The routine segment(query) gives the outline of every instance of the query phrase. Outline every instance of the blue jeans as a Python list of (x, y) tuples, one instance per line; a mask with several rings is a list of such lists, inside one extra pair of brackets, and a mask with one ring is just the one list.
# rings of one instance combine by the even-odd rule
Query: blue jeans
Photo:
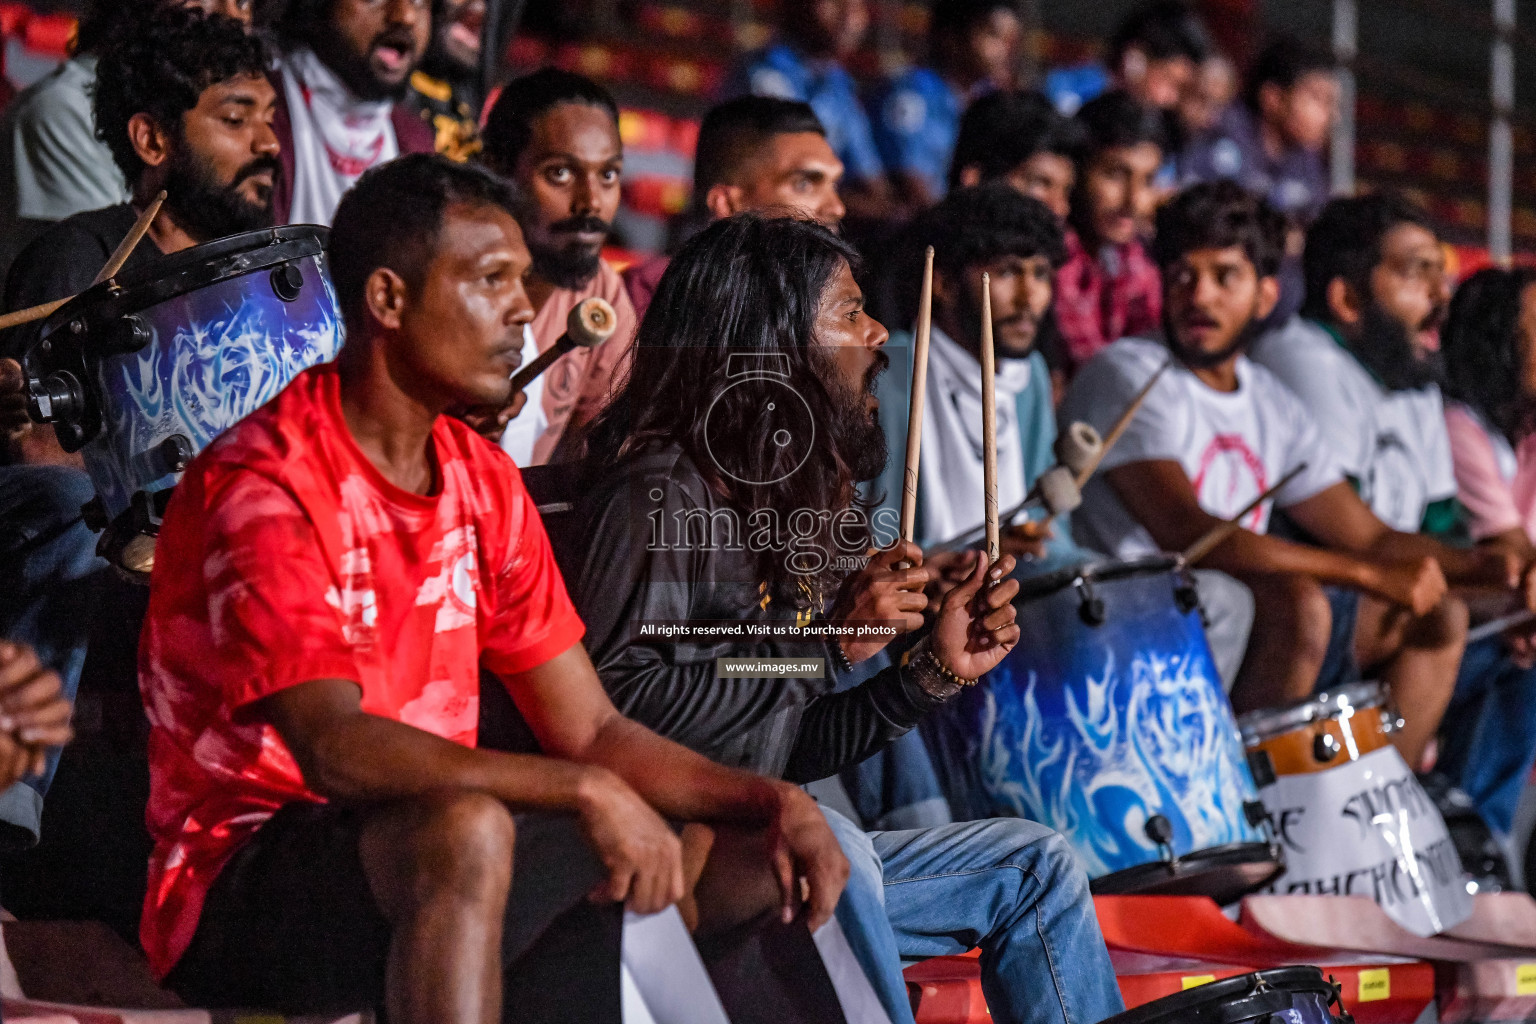
[[(60, 674), (66, 698), (74, 700), (85, 658), (92, 601), (96, 588), (88, 578), (107, 566), (95, 553), (97, 537), (82, 521), (80, 507), (95, 494), (88, 476), (67, 466), (0, 466), (0, 581), (0, 638), (26, 643), (35, 649), (40, 660)], [(0, 821), (25, 831), (35, 843), (40, 829), (42, 801), (58, 765), (60, 751), (50, 751), (44, 775), (24, 780), (0, 794)]]
[(1509, 836), (1520, 794), (1536, 760), (1536, 669), (1520, 669), (1509, 660), (1502, 639), (1495, 637), (1469, 646), (1464, 654), (1451, 701), (1440, 727), (1437, 767), (1470, 797), (1486, 824), (1501, 837)]
[(1001, 1024), (1093, 1024), (1124, 1010), (1082, 867), (1064, 838), (1041, 824), (1014, 818), (969, 822), (928, 829), (865, 833), (841, 814), (822, 809), (851, 864), (850, 878), (837, 910), (838, 921), (894, 1024), (914, 1022), (900, 965), (936, 956), (959, 954), (980, 945), (983, 990), (993, 1019)]

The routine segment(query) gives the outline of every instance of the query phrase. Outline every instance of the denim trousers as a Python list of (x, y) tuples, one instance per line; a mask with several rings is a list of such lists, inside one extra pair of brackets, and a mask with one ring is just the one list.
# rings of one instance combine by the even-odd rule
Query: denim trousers
[[(95, 553), (97, 537), (83, 522), (80, 508), (95, 494), (88, 476), (74, 468), (44, 465), (0, 466), (0, 581), (0, 638), (26, 643), (33, 647), (42, 663), (60, 674), (65, 696), (73, 702), (85, 659), (92, 602), (96, 589), (89, 577), (107, 567)], [(42, 799), (58, 766), (60, 750), (50, 751), (44, 775), (21, 781), (0, 795), (0, 821), (23, 830), (35, 841), (40, 829)]]
[(894, 1024), (914, 1024), (901, 966), (935, 956), (960, 954), (979, 945), (983, 988), (992, 1019), (1000, 1024), (1094, 1024), (1125, 1009), (1089, 894), (1088, 880), (1074, 852), (1061, 836), (1041, 824), (1014, 818), (959, 823), (935, 828), (866, 833), (844, 816), (822, 808), (851, 865), (850, 879), (837, 909), (837, 919)]
[(1487, 825), (1501, 838), (1510, 835), (1519, 798), (1536, 758), (1536, 669), (1521, 669), (1509, 659), (1502, 638), (1494, 637), (1468, 646), (1463, 656), (1453, 695), (1440, 727), (1437, 767), (1469, 796)]

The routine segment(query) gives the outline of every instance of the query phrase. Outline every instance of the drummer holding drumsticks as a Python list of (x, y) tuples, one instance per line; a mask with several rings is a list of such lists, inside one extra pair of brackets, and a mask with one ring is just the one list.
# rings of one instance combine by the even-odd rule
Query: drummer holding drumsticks
[[(997, 365), (999, 506), (1014, 507), (1057, 460), (1053, 452), (1057, 434), (1049, 371), (1036, 343), (1042, 325), (1051, 314), (1056, 270), (1065, 254), (1062, 229), (1052, 210), (1001, 180), (956, 190), (915, 222), (913, 247), (933, 246), (935, 255), (933, 324), (915, 538), (925, 549), (978, 526), (982, 520), (982, 470), (979, 349), (982, 273), (989, 273)], [(1246, 648), (1252, 601), (1244, 585), (1220, 572), (1199, 572), (1209, 620), (1207, 631), (1225, 683), (1231, 686)], [(1020, 558), (1019, 576), (1034, 575), (1094, 559), (1097, 555), (1076, 543), (1066, 517), (1047, 522), (1043, 516), (1003, 529), (1003, 550)], [(892, 340), (894, 370), (882, 379), (882, 422), (890, 449), (896, 452), (907, 431), (907, 404), (899, 397), (907, 385), (912, 335), (899, 331)], [(941, 593), (963, 577), (970, 551), (929, 552), (925, 562), (937, 578), (933, 591)], [(890, 506), (900, 499), (901, 464), (893, 459), (874, 488)], [(1107, 415), (1117, 415), (1120, 407), (1105, 407)]]
[[(1277, 274), (1283, 238), (1281, 220), (1260, 200), (1225, 182), (1192, 187), (1159, 212), (1156, 253), (1164, 277), (1165, 337), (1120, 340), (1084, 367), (1063, 404), (1062, 419), (1088, 418), (1101, 426), (1171, 353), (1175, 359), (1090, 487), (1075, 521), (1085, 539), (1124, 558), (1160, 550), (1182, 550), (1293, 471), (1274, 501), (1322, 547), (1292, 543), (1267, 535), (1270, 508), (1260, 504), (1204, 561), (1243, 580), (1256, 590), (1256, 617), (1248, 654), (1232, 696), (1239, 711), (1294, 702), (1309, 695), (1326, 663), (1354, 661), (1389, 685), (1408, 724), (1392, 738), (1408, 764), (1418, 766), (1449, 699), (1465, 640), (1467, 608), (1448, 592), (1448, 582), (1480, 582), (1495, 569), (1513, 577), (1514, 566), (1493, 565), (1484, 556), (1450, 550), (1430, 539), (1389, 529), (1353, 491), (1303, 403), (1244, 353), (1278, 298)], [(1334, 616), (1327, 587), (1360, 597), (1334, 601), (1347, 614)]]

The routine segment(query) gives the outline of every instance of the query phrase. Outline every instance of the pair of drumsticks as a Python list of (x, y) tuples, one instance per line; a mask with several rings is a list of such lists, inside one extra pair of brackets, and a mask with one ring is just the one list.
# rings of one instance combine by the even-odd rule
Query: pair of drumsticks
[[(901, 538), (909, 543), (914, 540), (916, 502), (925, 401), (928, 351), (931, 337), (934, 247), (927, 246), (920, 292), (900, 519)], [(980, 360), (982, 376), (983, 460), (985, 550), (989, 565), (999, 560), (1001, 524), (997, 493), (997, 460), (995, 370), (989, 275), (982, 273)], [(1093, 446), (1076, 470), (1075, 480), (1079, 493), (1129, 426), (1172, 360), (1165, 360), (1130, 401), (1099, 444)], [(1239, 529), (1242, 519), (1274, 495), (1306, 467), (1303, 462), (1232, 517), (1217, 524), (1182, 553), (1181, 563), (1192, 566)], [(1023, 502), (1006, 516), (1009, 523), (1023, 508)], [(1059, 513), (1052, 509), (1046, 523)]]

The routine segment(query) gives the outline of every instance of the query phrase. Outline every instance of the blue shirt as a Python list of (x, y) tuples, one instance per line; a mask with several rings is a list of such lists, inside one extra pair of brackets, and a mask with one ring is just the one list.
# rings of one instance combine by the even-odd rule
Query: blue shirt
[(936, 199), (946, 192), (949, 165), (957, 138), (966, 98), (932, 69), (919, 67), (911, 69), (890, 81), (875, 97), (871, 107), (875, 143), (888, 171), (908, 174), (923, 180)]
[(1215, 131), (1189, 145), (1180, 158), (1180, 180), (1185, 185), (1224, 179), (1235, 181), (1246, 189), (1264, 197), (1273, 208), (1304, 225), (1315, 218), (1330, 195), (1330, 179), (1320, 154), (1297, 147), (1289, 147), (1277, 157), (1271, 157), (1263, 146), (1255, 117), (1246, 107), (1234, 104), (1224, 112)]
[(822, 123), (830, 146), (845, 166), (848, 179), (856, 181), (882, 177), (883, 167), (873, 139), (871, 126), (852, 77), (840, 64), (828, 61), (812, 61), (787, 44), (778, 43), (751, 57), (735, 74), (729, 92), (732, 96), (747, 93), (808, 102)]

